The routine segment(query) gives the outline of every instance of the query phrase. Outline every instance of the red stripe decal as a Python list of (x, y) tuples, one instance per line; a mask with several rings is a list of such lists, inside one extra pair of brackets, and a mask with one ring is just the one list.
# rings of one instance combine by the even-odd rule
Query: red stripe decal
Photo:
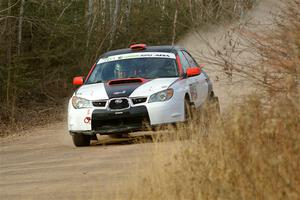
[(182, 65), (180, 59), (179, 55), (176, 55), (176, 62), (177, 62), (180, 75), (184, 74), (183, 73)]
[(96, 65), (96, 63), (95, 63), (90, 70), (85, 80), (89, 80), (88, 79), (90, 76)]

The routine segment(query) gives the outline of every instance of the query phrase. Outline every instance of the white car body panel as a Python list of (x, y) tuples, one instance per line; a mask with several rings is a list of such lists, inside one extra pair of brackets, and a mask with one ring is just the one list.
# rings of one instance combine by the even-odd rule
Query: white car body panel
[(167, 89), (172, 83), (178, 79), (179, 78), (158, 78), (160, 79), (155, 79), (145, 83), (137, 88), (130, 96), (131, 97), (135, 97), (148, 96), (149, 94), (153, 94), (160, 91)]
[(109, 98), (105, 90), (104, 84), (102, 83), (96, 83), (98, 84), (93, 84), (85, 85), (81, 86), (75, 93), (76, 93), (76, 96), (84, 98), (90, 100), (108, 99), (110, 99)]
[(91, 117), (92, 113), (94, 109), (94, 108), (79, 109), (75, 109), (72, 104), (71, 100), (70, 99), (68, 106), (68, 127), (69, 131), (87, 131), (91, 130), (91, 122), (85, 122), (85, 119), (88, 117), (92, 118)]

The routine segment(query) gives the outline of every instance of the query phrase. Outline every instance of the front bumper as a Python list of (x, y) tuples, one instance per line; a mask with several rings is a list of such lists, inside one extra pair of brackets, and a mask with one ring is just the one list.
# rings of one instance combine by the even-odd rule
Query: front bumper
[(94, 110), (92, 114), (92, 118), (91, 127), (93, 131), (94, 132), (102, 134), (106, 134), (119, 132), (134, 131), (141, 130), (149, 126), (149, 118), (147, 110), (148, 109), (144, 106), (138, 106), (136, 107), (131, 107), (125, 110), (119, 111), (96, 110)]
[(130, 105), (129, 109), (117, 110), (110, 110), (106, 108), (97, 108), (95, 107), (87, 109), (75, 109), (72, 105), (69, 101), (68, 118), (68, 126), (70, 133), (83, 133), (88, 135), (103, 134), (107, 134), (125, 132), (144, 130), (150, 127), (159, 125), (184, 121), (184, 108), (182, 100), (179, 96), (175, 96), (167, 102), (142, 103), (141, 105)]

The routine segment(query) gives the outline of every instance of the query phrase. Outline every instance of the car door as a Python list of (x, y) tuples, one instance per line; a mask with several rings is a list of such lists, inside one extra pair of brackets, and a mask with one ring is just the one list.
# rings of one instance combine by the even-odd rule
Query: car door
[[(194, 78), (195, 85), (194, 85), (197, 95), (197, 104), (199, 105), (196, 105), (197, 107), (203, 103), (206, 99), (208, 95), (208, 85), (207, 78), (204, 73), (201, 72), (201, 74), (197, 76), (191, 78)], [(183, 50), (183, 53), (187, 60), (191, 68), (192, 67), (200, 67), (193, 58), (187, 51)]]
[[(198, 89), (197, 91), (198, 80), (197, 76), (192, 76), (194, 77), (188, 77), (183, 80), (185, 83), (185, 90), (189, 92), (191, 103), (192, 101), (197, 108), (201, 103), (199, 98)], [(186, 57), (183, 51), (178, 51), (178, 54), (180, 58), (180, 60), (182, 67), (183, 72), (186, 73), (187, 69), (191, 67), (191, 66)]]

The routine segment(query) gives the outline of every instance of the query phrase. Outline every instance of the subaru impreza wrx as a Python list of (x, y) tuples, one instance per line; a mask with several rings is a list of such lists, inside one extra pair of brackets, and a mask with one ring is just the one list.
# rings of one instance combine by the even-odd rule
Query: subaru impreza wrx
[(146, 127), (186, 121), (188, 117), (187, 107), (191, 106), (198, 108), (211, 99), (215, 98), (211, 81), (208, 76), (189, 53), (183, 48), (175, 46), (147, 46), (144, 44), (134, 44), (129, 48), (111, 51), (103, 54), (94, 65), (86, 77), (74, 77), (73, 84), (79, 86), (71, 98), (68, 105), (68, 127), (69, 131), (72, 136), (75, 146), (88, 146), (92, 138), (99, 134), (105, 135), (110, 134), (131, 132), (141, 130)]

